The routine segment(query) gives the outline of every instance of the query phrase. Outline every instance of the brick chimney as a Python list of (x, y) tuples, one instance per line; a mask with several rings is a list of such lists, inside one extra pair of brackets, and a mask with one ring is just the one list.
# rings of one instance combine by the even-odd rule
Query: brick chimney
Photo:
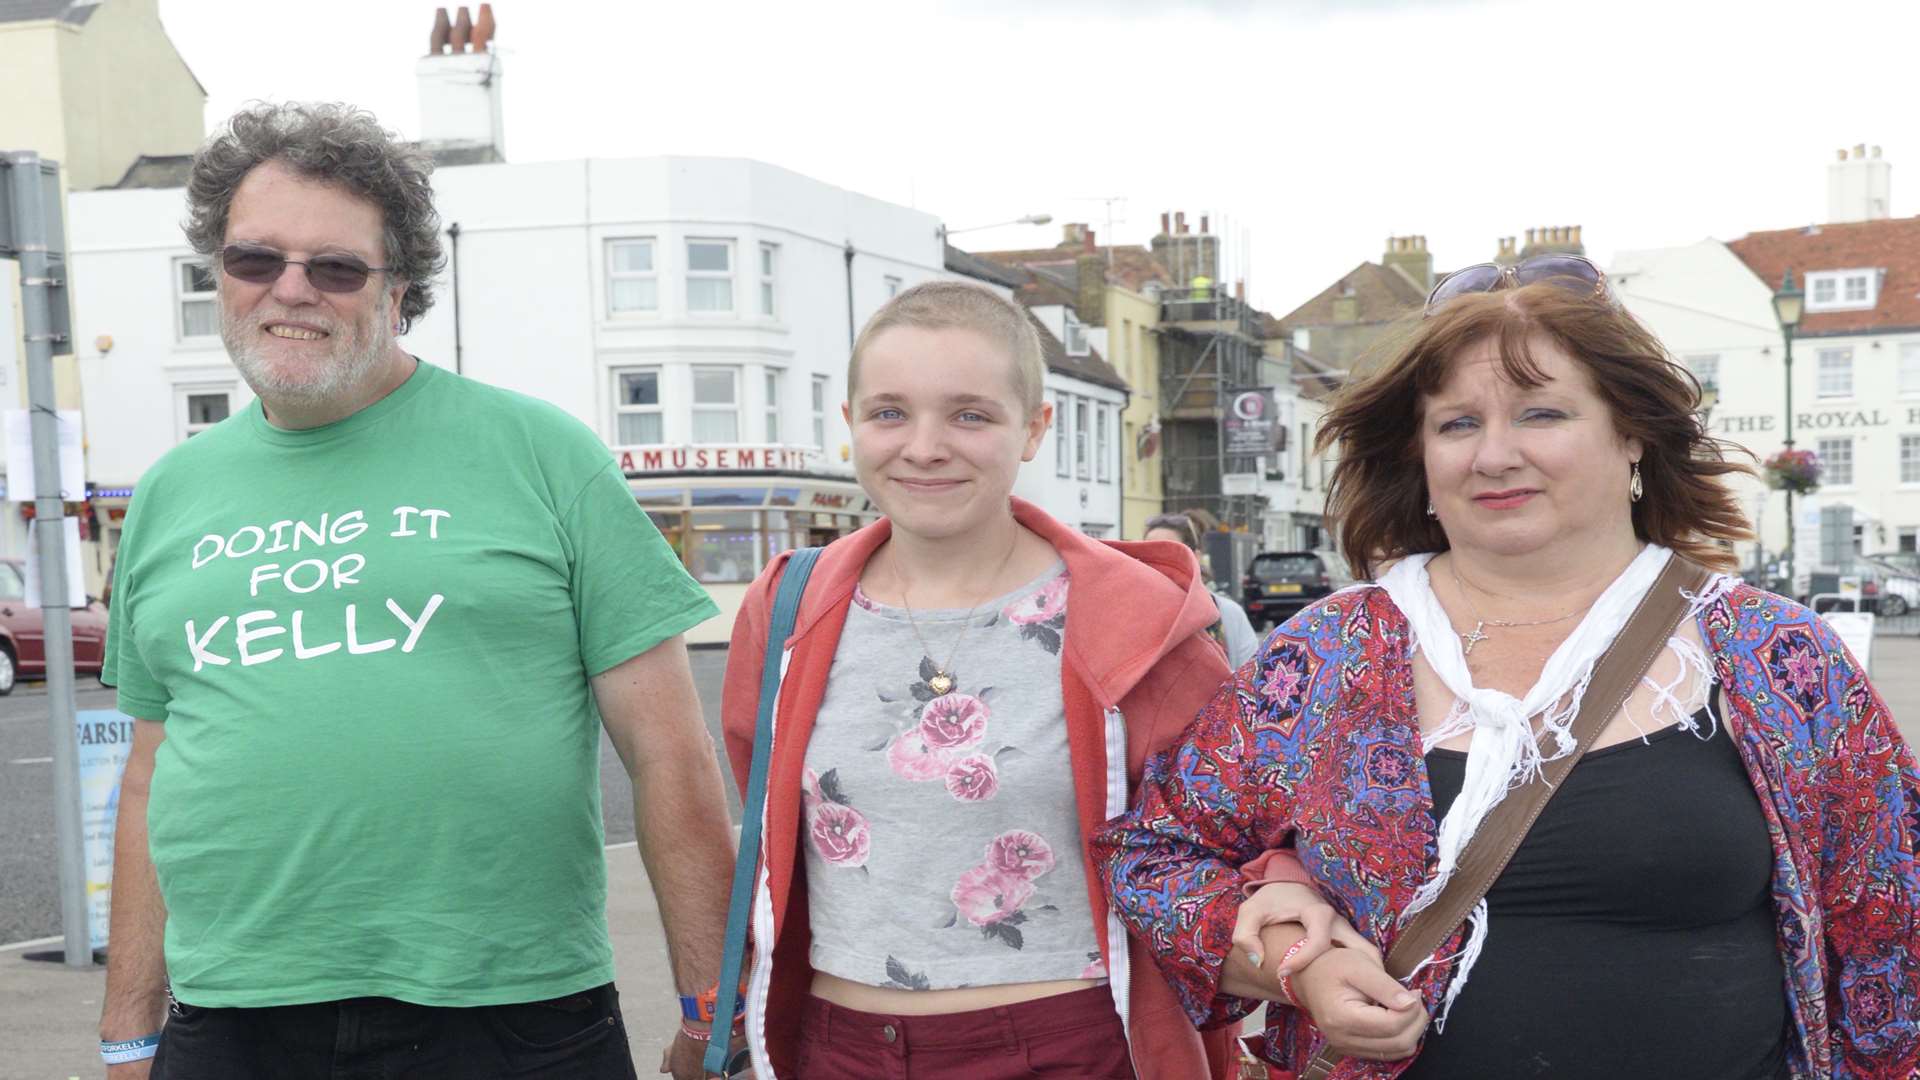
[(1424, 236), (1401, 236), (1388, 238), (1381, 265), (1400, 273), (1422, 291), (1431, 290), (1433, 283), (1433, 261)]
[(1188, 286), (1195, 278), (1204, 277), (1218, 285), (1219, 240), (1207, 231), (1210, 221), (1206, 215), (1201, 217), (1201, 233), (1195, 234), (1188, 231), (1184, 211), (1162, 214), (1162, 231), (1149, 242), (1154, 255), (1169, 271), (1180, 287)]
[(1541, 254), (1568, 254), (1585, 255), (1585, 250), (1581, 235), (1581, 226), (1552, 226), (1526, 229), (1526, 244), (1518, 251), (1518, 259), (1522, 260)]
[(429, 53), (415, 64), (421, 115), (421, 144), (430, 151), (466, 150), (476, 159), (506, 160), (502, 119), (503, 77), (500, 54), (490, 48), (497, 28), (491, 4), (480, 4), (477, 18), (463, 5), (451, 19), (446, 8), (436, 9), (430, 34)]

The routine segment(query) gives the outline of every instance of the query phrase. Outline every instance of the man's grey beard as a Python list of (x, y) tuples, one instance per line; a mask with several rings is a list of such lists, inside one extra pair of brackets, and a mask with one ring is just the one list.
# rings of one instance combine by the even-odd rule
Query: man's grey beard
[(276, 401), (297, 407), (329, 404), (351, 394), (390, 353), (395, 340), (388, 325), (389, 307), (383, 296), (360, 324), (305, 316), (293, 321), (318, 322), (328, 331), (329, 356), (322, 363), (296, 373), (275, 365), (256, 351), (264, 322), (293, 317), (282, 312), (264, 313), (258, 308), (244, 316), (236, 315), (220, 304), (220, 333), (229, 355), (253, 392), (270, 406)]

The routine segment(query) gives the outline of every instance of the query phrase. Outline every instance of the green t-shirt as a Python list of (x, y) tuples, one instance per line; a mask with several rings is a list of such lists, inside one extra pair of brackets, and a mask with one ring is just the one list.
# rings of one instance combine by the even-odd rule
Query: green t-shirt
[(149, 845), (168, 912), (164, 947), (173, 990), (182, 1001), (202, 1006), (268, 1006), (376, 995), (438, 1006), (476, 1006), (556, 997), (611, 980), (599, 780), (599, 718), (588, 680), (717, 612), (633, 499), (604, 444), (559, 409), (421, 364), (402, 388), (349, 418), (315, 430), (287, 431), (270, 425), (258, 404), (175, 448), (142, 477), (121, 546), (103, 682), (118, 686), (121, 711), (166, 724), (149, 796)]

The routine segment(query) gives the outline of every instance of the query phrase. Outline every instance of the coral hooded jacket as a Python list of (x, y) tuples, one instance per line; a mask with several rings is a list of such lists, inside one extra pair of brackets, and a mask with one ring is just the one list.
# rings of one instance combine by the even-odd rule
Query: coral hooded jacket
[[(1188, 549), (1173, 543), (1111, 543), (1089, 539), (1020, 499), (1011, 502), (1019, 523), (1054, 546), (1071, 578), (1061, 665), (1075, 801), (1083, 838), (1126, 809), (1148, 756), (1176, 744), (1190, 722), (1230, 673), (1219, 647), (1203, 632), (1219, 615)], [(812, 573), (792, 637), (785, 642), (752, 922), (755, 955), (745, 1020), (758, 1077), (792, 1077), (799, 1019), (812, 979), (801, 836), (803, 759), (855, 587), (866, 561), (891, 535), (885, 518), (826, 547)], [(1135, 1068), (1141, 1080), (1195, 1080), (1230, 1076), (1234, 1048), (1228, 1027), (1198, 1033), (1150, 957), (1113, 917), (1083, 841), (1081, 856), (1117, 1011), (1127, 1029)], [(741, 791), (746, 789), (770, 610), (787, 559), (775, 559), (750, 588), (733, 631), (722, 705), (725, 744)]]

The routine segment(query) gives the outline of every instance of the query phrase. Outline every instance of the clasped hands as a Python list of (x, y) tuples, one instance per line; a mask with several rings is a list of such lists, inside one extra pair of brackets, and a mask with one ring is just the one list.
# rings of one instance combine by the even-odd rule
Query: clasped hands
[[(1257, 889), (1239, 908), (1230, 955), (1222, 971), (1220, 990), (1234, 995), (1291, 1003), (1305, 1012), (1336, 1051), (1347, 1056), (1375, 1060), (1399, 1060), (1413, 1055), (1430, 1019), (1420, 997), (1386, 972), (1381, 952), (1347, 923), (1309, 886), (1291, 883), (1270, 883)], [(1280, 984), (1283, 973), (1291, 976), (1291, 990), (1298, 998), (1289, 1002)]]

